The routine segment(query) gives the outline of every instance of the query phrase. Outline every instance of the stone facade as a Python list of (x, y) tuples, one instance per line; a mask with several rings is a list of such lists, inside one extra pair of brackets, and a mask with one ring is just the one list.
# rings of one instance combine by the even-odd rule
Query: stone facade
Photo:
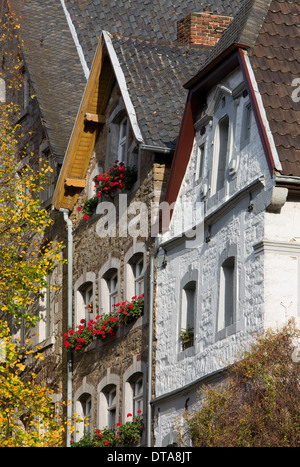
[[(108, 403), (105, 399), (112, 387), (116, 387), (115, 414), (115, 422), (125, 422), (128, 411), (133, 413), (131, 389), (136, 377), (142, 376), (143, 398), (143, 413), (146, 421), (148, 341), (149, 287), (149, 257), (155, 239), (151, 237), (151, 203), (160, 201), (171, 163), (148, 151), (141, 151), (137, 161), (138, 179), (131, 191), (121, 193), (128, 208), (127, 225), (129, 230), (131, 221), (139, 215), (134, 208), (130, 215), (130, 206), (139, 202), (146, 206), (148, 230), (140, 235), (132, 237), (129, 233), (121, 236), (119, 231), (120, 221), (119, 215), (123, 213), (124, 203), (117, 193), (109, 199), (100, 200), (96, 211), (85, 221), (81, 211), (76, 210), (89, 198), (95, 194), (93, 177), (114, 165), (117, 155), (110, 155), (109, 124), (99, 133), (87, 174), (87, 182), (70, 217), (73, 224), (74, 249), (73, 254), (73, 319), (74, 327), (79, 324), (79, 316), (78, 293), (83, 290), (85, 284), (93, 284), (93, 311), (90, 318), (107, 311), (107, 297), (103, 290), (105, 278), (109, 278), (110, 271), (116, 271), (118, 284), (117, 302), (128, 300), (135, 294), (132, 274), (129, 270), (132, 258), (142, 258), (143, 264), (144, 314), (134, 322), (120, 328), (116, 336), (106, 341), (99, 339), (90, 344), (84, 351), (74, 352), (73, 367), (73, 402), (77, 413), (83, 413), (82, 402), (91, 396), (91, 430), (110, 425), (105, 408)], [(102, 209), (105, 202), (116, 214), (116, 227), (114, 235), (103, 236)], [(109, 121), (111, 114), (115, 114), (115, 108), (123, 109), (118, 86), (115, 85), (104, 117)], [(77, 440), (83, 434), (82, 426), (78, 426)], [(131, 147), (130, 135), (128, 147)]]
[[(287, 202), (276, 212), (272, 212), (272, 205), (274, 180), (270, 175), (255, 119), (251, 116), (250, 139), (246, 145), (242, 141), (244, 119), (243, 115), (249, 98), (242, 90), (243, 76), (237, 69), (220, 82), (223, 91), (213, 88), (207, 96), (207, 112), (214, 109), (208, 121), (202, 116), (196, 126), (195, 143), (175, 207), (169, 231), (161, 238), (161, 249), (157, 259), (157, 325), (155, 413), (155, 442), (157, 446), (166, 446), (176, 442), (176, 424), (180, 423), (180, 414), (185, 409), (191, 409), (199, 402), (197, 393), (202, 384), (212, 384), (222, 378), (222, 371), (234, 362), (256, 334), (267, 328), (283, 324), (290, 316), (299, 317), (298, 296), (298, 270), (299, 252), (297, 216), (298, 208), (297, 203)], [(229, 156), (226, 164), (224, 186), (214, 193), (212, 189), (213, 161), (218, 150), (217, 124), (227, 112), (230, 116)], [(193, 325), (194, 337), (191, 347), (183, 349), (180, 337), (180, 329), (183, 325), (184, 301), (184, 287), (194, 281)], [(234, 258), (233, 277), (226, 294), (232, 295), (232, 315), (230, 323), (219, 323), (222, 305), (222, 272), (227, 258)], [(197, 210), (201, 211), (200, 228), (194, 241), (179, 235), (196, 224), (186, 224), (184, 229), (183, 218)], [(203, 166), (199, 177), (199, 156), (206, 158), (200, 162)], [(278, 276), (278, 266), (285, 275)], [(233, 90), (234, 99), (226, 90)], [(205, 151), (198, 150), (203, 146)]]

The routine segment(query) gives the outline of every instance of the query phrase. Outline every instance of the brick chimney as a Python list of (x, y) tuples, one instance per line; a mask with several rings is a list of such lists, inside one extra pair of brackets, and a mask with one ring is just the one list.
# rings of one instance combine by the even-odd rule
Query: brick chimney
[(203, 12), (201, 13), (191, 13), (177, 23), (177, 41), (192, 44), (196, 44), (209, 46), (213, 46), (217, 43), (223, 32), (229, 25), (233, 18), (228, 16), (220, 16), (210, 12)]

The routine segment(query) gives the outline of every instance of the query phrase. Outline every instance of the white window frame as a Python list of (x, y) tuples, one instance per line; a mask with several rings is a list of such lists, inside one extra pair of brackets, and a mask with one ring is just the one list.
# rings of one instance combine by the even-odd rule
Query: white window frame
[[(137, 379), (132, 381), (132, 385), (133, 403), (133, 412), (132, 410), (133, 417), (140, 415), (143, 413), (144, 392), (143, 381), (143, 376), (141, 373), (141, 375), (137, 377)], [(140, 411), (140, 413), (137, 412)]]
[[(98, 275), (99, 279), (99, 310), (103, 313), (109, 314), (113, 311), (112, 306), (112, 300), (116, 300), (119, 301), (120, 297), (120, 260), (116, 258), (109, 255), (109, 258), (105, 264), (101, 268)], [(111, 278), (117, 274), (117, 290), (113, 291), (111, 287)]]
[(118, 303), (118, 299), (119, 291), (118, 292), (119, 287), (118, 280), (118, 271), (116, 270), (112, 275), (112, 276), (107, 278), (106, 280), (108, 288), (109, 294), (109, 309), (111, 313), (113, 311), (113, 307)]
[(135, 285), (135, 295), (140, 296), (145, 293), (144, 292), (144, 259), (142, 256), (136, 263), (132, 265), (133, 269)]

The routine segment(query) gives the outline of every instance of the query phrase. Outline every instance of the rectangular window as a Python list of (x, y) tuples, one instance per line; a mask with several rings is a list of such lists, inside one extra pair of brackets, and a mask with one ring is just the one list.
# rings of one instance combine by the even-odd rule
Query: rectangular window
[(226, 114), (220, 121), (218, 127), (218, 134), (219, 142), (217, 162), (216, 173), (216, 191), (218, 191), (224, 187), (225, 179), (225, 173), (227, 154), (228, 145), (229, 129), (229, 118)]
[(219, 331), (233, 324), (234, 322), (235, 298), (235, 257), (230, 257), (224, 261), (221, 267), (220, 275), (219, 294), (218, 324), (217, 329)]
[(121, 121), (120, 126), (119, 138), (118, 153), (118, 158), (119, 162), (125, 162), (126, 156), (127, 135), (127, 125), (128, 121), (126, 117)]
[(243, 116), (242, 126), (241, 139), (241, 148), (248, 144), (250, 140), (251, 124), (252, 112), (252, 108), (250, 103), (249, 103), (244, 107)]
[(199, 146), (198, 151), (197, 161), (196, 170), (196, 180), (203, 178), (204, 172), (205, 153), (205, 145), (203, 144)]

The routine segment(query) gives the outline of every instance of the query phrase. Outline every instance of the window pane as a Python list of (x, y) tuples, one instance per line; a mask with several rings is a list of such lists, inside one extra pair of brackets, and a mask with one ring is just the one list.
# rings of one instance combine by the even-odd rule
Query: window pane
[(218, 164), (216, 176), (217, 176), (216, 187), (216, 191), (220, 190), (224, 186), (225, 178), (225, 174), (226, 160), (228, 145), (229, 123), (229, 118), (227, 115), (221, 119), (219, 123), (219, 145)]
[(235, 269), (235, 261), (234, 257), (229, 257), (223, 264), (221, 268), (220, 281), (219, 306), (218, 331), (232, 324), (234, 320), (234, 303), (235, 275), (234, 273)]

